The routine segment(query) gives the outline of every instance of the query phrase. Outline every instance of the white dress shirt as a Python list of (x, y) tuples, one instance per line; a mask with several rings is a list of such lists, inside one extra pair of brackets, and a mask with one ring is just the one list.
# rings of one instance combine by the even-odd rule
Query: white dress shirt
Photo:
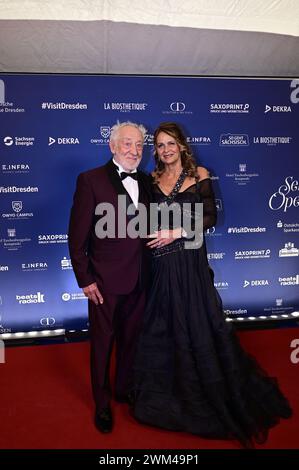
[[(139, 189), (138, 182), (132, 178), (128, 177), (127, 177), (121, 181), (126, 190), (130, 196), (136, 208), (137, 208), (138, 204), (139, 194)], [(118, 175), (122, 172), (124, 172), (128, 173), (120, 164), (116, 162), (114, 158), (113, 157), (113, 162), (117, 167)], [(137, 171), (136, 169), (132, 171), (132, 173), (136, 173)]]

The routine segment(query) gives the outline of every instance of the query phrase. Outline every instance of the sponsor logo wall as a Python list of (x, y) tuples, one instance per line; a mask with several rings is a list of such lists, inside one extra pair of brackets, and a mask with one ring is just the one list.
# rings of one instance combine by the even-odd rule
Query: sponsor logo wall
[(176, 121), (182, 126), (198, 162), (210, 170), (217, 198), (218, 224), (206, 232), (209, 262), (215, 273), (215, 284), (222, 298), (225, 312), (231, 317), (265, 316), (291, 313), (299, 310), (299, 184), (298, 165), (299, 79), (252, 79), (176, 77), (25, 75), (1, 74), (0, 82), (0, 333), (63, 328), (70, 329), (87, 328), (87, 302), (76, 283), (68, 253), (67, 234), (70, 209), (77, 176), (80, 172), (106, 163), (110, 157), (108, 144), (111, 126), (117, 121), (129, 120), (145, 124), (147, 131), (141, 168), (149, 173), (153, 167), (153, 131), (160, 122), (168, 120)]

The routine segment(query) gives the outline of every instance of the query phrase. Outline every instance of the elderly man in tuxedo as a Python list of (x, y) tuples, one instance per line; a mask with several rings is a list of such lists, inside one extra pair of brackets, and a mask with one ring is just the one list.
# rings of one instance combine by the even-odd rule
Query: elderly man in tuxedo
[[(116, 347), (115, 397), (119, 402), (128, 402), (130, 398), (130, 391), (132, 384), (132, 367), (135, 349), (145, 304), (145, 298), (149, 272), (145, 242), (141, 237), (131, 238), (127, 234), (123, 239), (116, 234), (114, 238), (99, 238), (96, 232), (96, 225), (100, 218), (95, 212), (96, 206), (100, 203), (111, 203), (117, 212), (119, 195), (123, 196), (127, 206), (133, 203), (137, 209), (141, 202), (147, 207), (150, 203), (151, 193), (149, 177), (137, 169), (141, 161), (145, 131), (144, 127), (130, 122), (123, 122), (112, 126), (110, 137), (110, 147), (113, 157), (106, 165), (81, 173), (78, 177), (71, 213), (69, 229), (69, 249), (74, 271), (78, 284), (88, 298), (90, 331), (91, 359), (91, 379), (93, 395), (96, 407), (95, 418), (95, 425), (102, 432), (111, 432), (113, 424), (110, 402), (111, 394), (109, 371), (111, 353), (115, 339)], [(131, 220), (127, 214), (126, 224)]]

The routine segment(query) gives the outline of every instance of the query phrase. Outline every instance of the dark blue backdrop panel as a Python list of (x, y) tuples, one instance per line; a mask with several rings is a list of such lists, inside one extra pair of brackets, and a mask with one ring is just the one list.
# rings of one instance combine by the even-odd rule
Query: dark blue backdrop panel
[(176, 121), (183, 127), (198, 162), (210, 170), (214, 182), (219, 216), (217, 226), (209, 229), (206, 235), (210, 263), (215, 272), (215, 285), (219, 291), (227, 314), (240, 317), (282, 315), (298, 311), (299, 283), (298, 162), (299, 82), (288, 79), (239, 79), (229, 78), (45, 75), (6, 75), (0, 75), (0, 154), (1, 162), (0, 203), (1, 224), (0, 243), (0, 333), (58, 328), (85, 328), (87, 323), (87, 302), (76, 284), (69, 258), (67, 239), (68, 220), (77, 175), (82, 171), (104, 164), (110, 157), (108, 144), (110, 128), (117, 120), (143, 123), (148, 130), (141, 168), (148, 172), (153, 168), (153, 130), (162, 121)]

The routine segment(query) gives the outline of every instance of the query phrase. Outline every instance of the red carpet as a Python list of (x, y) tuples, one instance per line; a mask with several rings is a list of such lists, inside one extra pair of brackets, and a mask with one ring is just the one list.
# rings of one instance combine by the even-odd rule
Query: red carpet
[[(115, 449), (214, 449), (239, 449), (237, 442), (206, 440), (193, 435), (165, 431), (136, 423), (129, 414), (127, 406), (112, 401), (113, 410), (116, 424), (112, 434), (102, 435), (93, 427), (93, 405), (89, 381), (89, 346), (87, 342), (68, 344), (57, 344), (42, 346), (26, 346), (6, 348), (6, 364), (0, 364), (0, 413), (1, 419), (0, 448), (21, 449), (43, 448), (52, 449), (76, 448)], [(259, 448), (268, 449), (299, 449), (299, 407), (298, 388), (299, 364), (292, 364), (290, 360), (290, 344), (292, 340), (299, 337), (299, 328), (281, 329), (244, 332), (239, 333), (240, 339), (247, 351), (254, 355), (269, 374), (278, 377), (281, 388), (289, 399), (294, 411), (294, 417), (289, 420), (282, 420), (280, 424), (271, 430), (267, 443)]]

